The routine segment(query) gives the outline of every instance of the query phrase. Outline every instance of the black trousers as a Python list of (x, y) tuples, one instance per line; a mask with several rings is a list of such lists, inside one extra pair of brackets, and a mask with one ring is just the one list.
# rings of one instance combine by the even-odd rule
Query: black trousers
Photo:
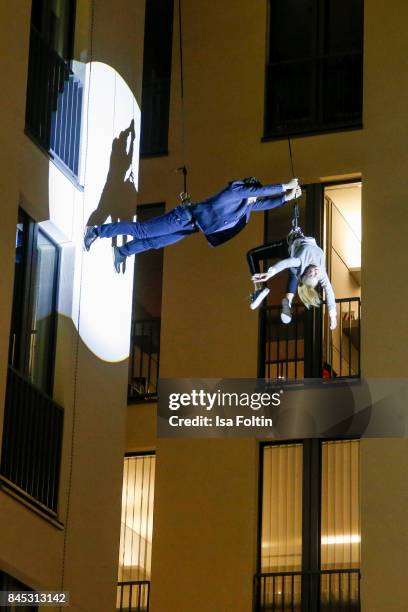
[(261, 272), (260, 266), (260, 262), (270, 259), (285, 259), (288, 255), (288, 245), (286, 240), (279, 240), (260, 245), (247, 252), (247, 261), (250, 269), (251, 275)]

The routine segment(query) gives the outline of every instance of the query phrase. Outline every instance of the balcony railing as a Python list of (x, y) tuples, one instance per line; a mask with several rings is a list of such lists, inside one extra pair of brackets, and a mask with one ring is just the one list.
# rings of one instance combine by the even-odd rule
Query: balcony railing
[(56, 514), (57, 510), (61, 457), (64, 413), (62, 408), (46, 395), (35, 387), (15, 370), (9, 366), (6, 394), (1, 463), (0, 472), (2, 482), (9, 486), (41, 508)]
[(360, 571), (356, 569), (342, 569), (340, 570), (325, 570), (306, 572), (290, 572), (262, 573), (254, 576), (254, 590), (255, 612), (360, 612)]
[(157, 388), (159, 372), (160, 346), (160, 332), (161, 318), (150, 318), (148, 319), (137, 319), (132, 322), (129, 373), (128, 396), (129, 401), (154, 401), (157, 397)]
[(68, 170), (77, 178), (79, 167), (80, 137), (82, 109), (83, 87), (82, 82), (72, 71), (69, 66), (42, 38), (34, 26), (31, 26), (30, 47), (28, 71), (26, 115), (26, 128), (28, 132), (39, 145), (52, 155), (56, 156)]
[(150, 588), (150, 581), (146, 580), (141, 581), (135, 581), (117, 582), (117, 600), (116, 607), (119, 612), (149, 612)]
[(291, 323), (287, 325), (282, 324), (280, 318), (281, 305), (268, 305), (261, 310), (261, 360), (260, 377), (275, 378), (297, 379), (305, 377), (344, 377), (351, 378), (360, 376), (360, 334), (361, 306), (360, 297), (336, 299), (338, 327), (331, 333), (325, 304), (319, 309), (307, 311), (302, 304), (293, 305), (293, 314)]

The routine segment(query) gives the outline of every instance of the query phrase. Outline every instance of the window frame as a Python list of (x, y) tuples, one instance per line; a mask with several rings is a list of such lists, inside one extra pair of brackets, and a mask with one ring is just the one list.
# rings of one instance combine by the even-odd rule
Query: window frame
[[(263, 488), (264, 466), (264, 451), (265, 447), (302, 444), (302, 530), (301, 563), (302, 583), (303, 585), (303, 576), (315, 571), (319, 572), (323, 571), (321, 567), (321, 533), (322, 469), (322, 442), (361, 440), (360, 436), (343, 436), (341, 437), (316, 438), (264, 441), (259, 442), (258, 454), (258, 498), (256, 574), (262, 574), (262, 558)], [(312, 586), (301, 596), (302, 609), (309, 610), (308, 606), (315, 601), (320, 601), (320, 593), (314, 591)], [(361, 463), (359, 467), (361, 474)]]
[[(141, 113), (140, 154), (140, 159), (145, 159), (169, 155), (169, 139), (172, 72), (173, 38), (174, 31), (175, 5), (174, 0), (166, 0), (169, 13), (168, 34), (167, 64), (165, 68), (165, 75), (156, 76), (158, 66), (154, 59), (155, 54), (154, 49), (151, 45), (155, 43), (158, 37), (156, 32), (151, 31), (151, 23), (157, 23), (157, 9), (160, 3), (155, 0), (146, 0), (144, 35), (144, 52), (142, 86)], [(151, 127), (153, 123), (159, 125), (159, 143), (155, 143), (151, 133)], [(162, 101), (160, 112), (154, 111), (154, 105), (157, 100)], [(147, 118), (151, 118), (149, 124), (145, 123)]]
[[(363, 84), (364, 70), (364, 1), (362, 0), (361, 51), (344, 51), (340, 53), (334, 53), (326, 52), (324, 48), (325, 33), (324, 24), (324, 3), (319, 0), (315, 0), (316, 18), (313, 27), (314, 36), (316, 40), (315, 50), (310, 57), (301, 57), (291, 60), (276, 62), (270, 62), (270, 39), (271, 35), (270, 26), (272, 8), (271, 3), (275, 0), (268, 0), (267, 9), (266, 40), (266, 55), (264, 85), (263, 133), (260, 142), (266, 142), (296, 137), (302, 137), (330, 133), (358, 130), (363, 129), (363, 116), (364, 94)], [(268, 103), (269, 71), (271, 66), (281, 66), (299, 63), (306, 60), (312, 62), (315, 75), (313, 87), (311, 91), (311, 109), (312, 121), (308, 121), (307, 125), (295, 127), (290, 125), (285, 129), (267, 128), (270, 112)], [(361, 55), (360, 96), (362, 102), (358, 119), (353, 119), (336, 122), (325, 122), (321, 116), (325, 89), (325, 82), (321, 61), (335, 57), (343, 58), (352, 55)]]
[[(18, 223), (22, 222), (27, 235), (23, 237), (21, 285), (17, 293), (13, 287), (12, 315), (10, 328), (9, 357), (8, 363), (18, 372), (29, 380), (31, 384), (50, 397), (52, 398), (55, 373), (55, 361), (57, 338), (58, 298), (59, 294), (61, 267), (61, 247), (50, 234), (25, 211), (20, 207), (18, 213)], [(47, 353), (48, 376), (44, 389), (38, 386), (29, 378), (29, 367), (31, 338), (30, 323), (33, 319), (35, 291), (35, 280), (38, 262), (36, 247), (39, 234), (43, 234), (51, 243), (55, 249), (56, 258), (54, 267), (53, 288), (53, 308), (51, 324), (51, 336), (50, 349)], [(20, 337), (15, 340), (14, 329), (19, 329)], [(16, 281), (16, 274), (14, 274), (14, 284)]]

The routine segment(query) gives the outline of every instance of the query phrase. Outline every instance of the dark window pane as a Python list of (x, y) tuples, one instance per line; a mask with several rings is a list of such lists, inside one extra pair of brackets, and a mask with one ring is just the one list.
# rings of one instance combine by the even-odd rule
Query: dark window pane
[(267, 99), (268, 106), (267, 113), (267, 130), (286, 130), (292, 127), (310, 123), (313, 119), (313, 98), (315, 75), (315, 69), (314, 62), (309, 61), (287, 65), (270, 67), (268, 71), (269, 76), (268, 80)]
[(173, 0), (147, 0), (146, 4), (142, 99), (141, 132), (141, 140), (140, 149), (142, 155), (167, 154), (169, 115), (171, 69), (173, 22)]
[(270, 0), (269, 49), (266, 90), (265, 136), (274, 136), (313, 133), (333, 129), (355, 127), (361, 125), (362, 111), (363, 0)]
[(23, 314), (24, 310), (24, 305), (26, 300), (25, 291), (27, 268), (26, 264), (27, 260), (27, 251), (29, 247), (29, 223), (22, 211), (19, 211), (19, 218), (16, 229), (16, 241), (15, 262), (14, 283), (13, 304), (11, 320), (10, 348), (9, 353), (9, 363), (14, 367), (19, 368), (19, 364), (22, 358), (22, 354), (24, 350), (22, 343), (24, 320)]
[(315, 0), (272, 0), (270, 6), (270, 12), (269, 61), (273, 62), (311, 56), (315, 52), (316, 46), (316, 4)]
[(362, 50), (363, 38), (363, 0), (327, 0), (325, 3), (326, 10), (325, 21), (325, 51), (328, 53), (342, 53)]
[[(3, 571), (0, 570), (0, 591), (23, 591), (33, 593), (35, 593), (35, 591), (12, 576)], [(9, 605), (11, 606), (1, 606), (0, 610), (2, 611), (7, 609), (8, 612), (12, 612), (22, 606)], [(22, 608), (27, 612), (37, 612), (39, 607), (35, 606), (31, 606), (27, 605)]]
[(324, 71), (323, 112), (323, 120), (328, 123), (354, 121), (361, 118), (362, 110), (362, 55), (352, 55), (347, 57), (330, 58), (325, 61)]
[(75, 3), (73, 0), (50, 0), (49, 27), (49, 41), (51, 46), (57, 53), (61, 57), (67, 61), (72, 60), (73, 27), (74, 23)]
[[(135, 265), (133, 303), (133, 319), (139, 319), (161, 317), (162, 286), (163, 264), (163, 249), (155, 249), (138, 254), (135, 258)], [(137, 209), (137, 217), (138, 221), (143, 222), (163, 214), (165, 209), (164, 204), (139, 206)]]
[(46, 44), (62, 58), (67, 61), (72, 60), (73, 40), (73, 35), (75, 12), (75, 0), (33, 0), (32, 4), (31, 23), (36, 29)]
[(38, 30), (41, 34), (43, 30), (43, 22), (44, 8), (45, 0), (32, 0), (32, 5), (31, 22), (34, 27)]

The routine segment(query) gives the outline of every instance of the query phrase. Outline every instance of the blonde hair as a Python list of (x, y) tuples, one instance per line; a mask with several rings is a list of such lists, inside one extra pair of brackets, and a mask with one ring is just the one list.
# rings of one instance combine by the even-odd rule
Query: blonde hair
[(315, 288), (301, 282), (298, 287), (298, 293), (299, 297), (304, 305), (305, 305), (308, 310), (311, 307), (320, 307), (321, 301), (318, 292)]

